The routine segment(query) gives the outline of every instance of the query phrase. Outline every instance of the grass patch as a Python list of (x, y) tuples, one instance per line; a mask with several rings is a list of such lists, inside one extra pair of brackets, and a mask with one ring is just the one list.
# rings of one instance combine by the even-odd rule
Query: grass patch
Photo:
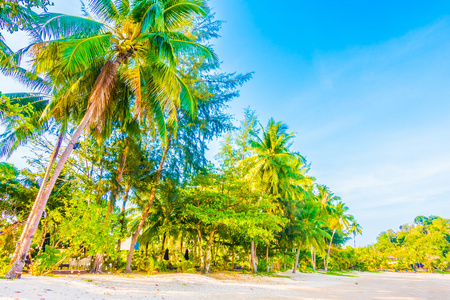
[(368, 270), (366, 271), (359, 271), (362, 272), (375, 273), (383, 273), (380, 271), (372, 271)]
[(339, 272), (333, 271), (329, 271), (327, 272), (319, 273), (319, 274), (335, 276), (348, 277), (357, 277), (359, 276), (348, 274), (350, 273)]
[(290, 278), (290, 276), (280, 275), (275, 273), (269, 272), (260, 272), (252, 274), (254, 277), (259, 276), (263, 277), (264, 276), (268, 277), (283, 278)]

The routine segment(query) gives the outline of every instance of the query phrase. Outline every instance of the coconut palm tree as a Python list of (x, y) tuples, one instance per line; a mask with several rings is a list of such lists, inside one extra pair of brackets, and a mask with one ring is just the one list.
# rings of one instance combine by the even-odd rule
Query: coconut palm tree
[(349, 208), (342, 202), (338, 202), (331, 211), (332, 213), (329, 215), (328, 228), (333, 230), (330, 240), (327, 253), (327, 257), (325, 267), (325, 271), (328, 271), (328, 267), (330, 254), (334, 236), (335, 236), (337, 230), (341, 231), (349, 229), (350, 222), (354, 217), (346, 213)]
[(304, 165), (304, 158), (299, 154), (295, 152), (291, 152), (289, 148), (291, 140), (295, 135), (292, 133), (288, 134), (286, 125), (281, 122), (277, 123), (272, 119), (270, 119), (266, 128), (261, 127), (262, 134), (261, 138), (255, 131), (251, 131), (250, 149), (255, 155), (242, 159), (241, 164), (244, 168), (244, 174), (247, 173), (247, 177), (255, 182), (259, 188), (273, 195), (282, 195), (286, 194), (290, 186), (291, 180), (295, 179), (300, 175), (299, 171), (299, 165)]
[[(299, 154), (295, 152), (290, 152), (289, 148), (291, 139), (295, 136), (293, 133), (287, 134), (288, 127), (282, 122), (277, 123), (272, 119), (270, 119), (266, 128), (261, 127), (262, 134), (261, 138), (255, 131), (250, 132), (251, 136), (250, 145), (250, 150), (254, 155), (241, 160), (241, 164), (244, 168), (244, 172), (249, 180), (255, 183), (254, 187), (279, 198), (283, 196), (289, 196), (293, 186), (293, 182), (304, 177), (305, 169), (302, 168), (305, 164), (304, 158)], [(266, 250), (266, 260), (268, 264), (269, 243)], [(281, 210), (281, 203), (278, 203), (277, 210)], [(254, 244), (252, 241), (252, 253), (255, 253), (254, 248)]]
[(298, 268), (298, 264), (301, 248), (316, 246), (320, 244), (324, 237), (330, 238), (329, 234), (323, 229), (325, 224), (324, 218), (320, 216), (320, 206), (314, 201), (314, 197), (308, 197), (301, 203), (299, 203), (301, 206), (295, 215), (296, 219), (293, 227), (293, 231), (294, 235), (298, 240), (297, 252), (296, 259), (293, 271), (294, 274)]
[(356, 235), (358, 234), (362, 234), (362, 228), (360, 224), (355, 220), (353, 220), (349, 227), (349, 233), (352, 233), (353, 235), (354, 244), (354, 248), (356, 248)]
[[(46, 78), (55, 79), (53, 83), (57, 91), (57, 97), (47, 106), (46, 114), (52, 114), (64, 111), (66, 116), (71, 115), (79, 124), (55, 168), (42, 197), (36, 199), (35, 209), (30, 213), (29, 225), (18, 246), (18, 253), (7, 276), (13, 278), (13, 271), (20, 271), (23, 267), (24, 261), (48, 198), (65, 163), (82, 133), (88, 127), (102, 128), (114, 112), (118, 104), (114, 102), (118, 79), (122, 78), (127, 84), (129, 92), (133, 96), (134, 116), (138, 119), (157, 125), (162, 139), (166, 139), (166, 121), (176, 127), (177, 109), (182, 108), (194, 116), (197, 108), (195, 100), (182, 80), (177, 74), (177, 65), (179, 57), (186, 54), (204, 57), (213, 61), (217, 60), (211, 50), (194, 42), (181, 32), (194, 14), (206, 14), (206, 6), (202, 0), (137, 0), (133, 1), (91, 0), (85, 7), (85, 17), (79, 17), (45, 12), (39, 19), (33, 31), (36, 41), (21, 51), (20, 54), (29, 53), (32, 57), (34, 71)], [(84, 92), (83, 98), (76, 96)]]

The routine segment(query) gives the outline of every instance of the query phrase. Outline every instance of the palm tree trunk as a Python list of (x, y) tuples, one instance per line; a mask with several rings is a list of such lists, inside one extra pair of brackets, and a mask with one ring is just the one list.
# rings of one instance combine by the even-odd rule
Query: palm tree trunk
[(329, 245), (328, 249), (326, 262), (325, 269), (326, 273), (328, 270), (328, 266), (329, 260), (331, 249), (332, 243), (336, 230), (335, 228), (333, 231), (333, 232)]
[[(28, 225), (24, 229), (22, 235), (23, 237), (21, 243), (17, 247), (19, 248), (16, 255), (12, 261), (12, 265), (10, 270), (6, 276), (6, 278), (10, 279), (15, 277), (12, 271), (22, 271), (25, 261), (26, 256), (28, 252), (33, 238), (38, 226), (49, 197), (65, 163), (73, 150), (75, 144), (83, 131), (88, 124), (94, 110), (93, 110), (94, 107), (88, 110), (74, 134), (57, 164), (55, 169), (46, 187), (44, 192), (38, 194), (34, 204), (33, 209), (30, 214), (27, 221)], [(49, 164), (48, 169), (52, 166)], [(45, 183), (40, 187), (45, 186)]]
[(317, 267), (316, 253), (316, 250), (314, 249), (313, 248), (314, 260), (313, 264), (314, 270), (315, 271)]
[(253, 272), (256, 273), (257, 273), (256, 255), (256, 247), (254, 239), (252, 242), (251, 240), (251, 254), (252, 264)]
[(267, 244), (266, 251), (266, 271), (268, 272), (270, 271), (269, 262), (269, 244)]
[[(61, 128), (58, 138), (57, 144), (56, 144), (50, 160), (45, 173), (39, 190), (36, 199), (40, 199), (41, 198), (47, 184), (48, 179), (52, 168), (55, 161), (59, 153), (60, 146), (61, 146), (64, 134), (64, 132)], [(12, 258), (11, 262), (15, 261), (18, 254), (22, 247), (23, 241), (31, 223), (32, 218), (36, 212), (36, 208), (39, 201), (35, 201), (31, 210), (29, 216), (25, 225), (18, 243)]]
[(353, 240), (354, 238), (354, 247), (356, 250), (356, 233), (355, 232), (353, 233), (354, 237)]
[(76, 142), (90, 122), (93, 115), (97, 110), (101, 109), (102, 105), (97, 105), (96, 98), (103, 100), (106, 98), (112, 89), (118, 69), (125, 56), (119, 55), (113, 63), (109, 62), (105, 64), (96, 81), (89, 99), (89, 105), (86, 112), (57, 164), (55, 169), (47, 185), (41, 195), (41, 198), (39, 192), (33, 207), (34, 211), (30, 213), (27, 223), (28, 223), (22, 234), (23, 238), (18, 247), (17, 253), (11, 263), (11, 269), (5, 277), (9, 279), (15, 277), (12, 271), (22, 271), (25, 261), (26, 256), (28, 252), (33, 238), (46, 205), (49, 197), (58, 178), (67, 160), (72, 152)]
[(126, 268), (126, 272), (131, 273), (131, 262), (134, 250), (135, 245), (142, 229), (151, 207), (156, 194), (157, 186), (159, 182), (161, 175), (162, 169), (167, 156), (168, 151), (170, 147), (171, 135), (168, 138), (167, 142), (157, 173), (154, 186), (152, 189), (147, 205), (143, 213), (139, 224), (135, 232), (132, 237), (129, 254), (128, 255)]
[(293, 273), (295, 274), (298, 267), (299, 258), (300, 252), (301, 243), (299, 243), (296, 257), (296, 261), (294, 266)]

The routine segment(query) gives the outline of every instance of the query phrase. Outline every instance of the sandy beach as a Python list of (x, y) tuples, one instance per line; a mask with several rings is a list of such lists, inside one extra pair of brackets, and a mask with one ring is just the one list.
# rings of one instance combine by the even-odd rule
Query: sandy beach
[(40, 277), (26, 276), (21, 280), (12, 281), (0, 280), (0, 299), (151, 299), (450, 299), (450, 275), (434, 274), (388, 273), (358, 273), (352, 277), (336, 276), (320, 274), (310, 274), (285, 272), (280, 274), (291, 278), (251, 276), (253, 275), (219, 273), (206, 276), (194, 274), (170, 274), (147, 276), (103, 275), (68, 276), (54, 277)]

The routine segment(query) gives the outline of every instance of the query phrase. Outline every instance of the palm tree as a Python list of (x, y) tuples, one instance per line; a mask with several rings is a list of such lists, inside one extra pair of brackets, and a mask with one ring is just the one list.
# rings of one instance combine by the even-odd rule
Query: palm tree
[(349, 227), (349, 232), (353, 234), (354, 246), (355, 250), (356, 248), (356, 235), (358, 234), (362, 234), (362, 228), (360, 224), (355, 220), (353, 220)]
[[(185, 84), (177, 74), (176, 66), (180, 55), (187, 54), (198, 55), (216, 62), (216, 58), (211, 50), (194, 42), (180, 31), (194, 14), (206, 14), (206, 6), (202, 0), (139, 0), (133, 1), (91, 0), (85, 12), (93, 16), (80, 17), (51, 13), (44, 14), (38, 21), (38, 30), (40, 34), (34, 43), (20, 52), (32, 54), (35, 72), (53, 80), (57, 90), (57, 95), (47, 108), (46, 114), (69, 112), (76, 119), (83, 115), (70, 141), (57, 164), (42, 196), (36, 199), (35, 209), (30, 213), (29, 225), (18, 246), (18, 253), (7, 276), (13, 278), (13, 271), (20, 271), (23, 267), (24, 261), (48, 198), (65, 163), (82, 133), (88, 126), (99, 128), (108, 120), (117, 105), (114, 101), (115, 88), (119, 77), (126, 81), (129, 91), (133, 96), (134, 114), (138, 119), (157, 125), (162, 139), (166, 140), (166, 121), (176, 127), (176, 114), (178, 108), (182, 108), (194, 116), (196, 112), (196, 103)], [(82, 92), (86, 93), (78, 98)]]
[(328, 271), (328, 267), (331, 248), (336, 231), (338, 230), (342, 231), (348, 229), (348, 228), (353, 217), (350, 215), (346, 214), (348, 208), (343, 202), (339, 202), (333, 207), (332, 212), (329, 216), (328, 228), (333, 230), (333, 232), (329, 244), (327, 253), (327, 257), (325, 267), (325, 271)]
[(293, 271), (294, 274), (298, 266), (299, 257), (302, 246), (318, 246), (325, 236), (329, 238), (329, 234), (323, 229), (325, 223), (324, 219), (320, 215), (320, 206), (314, 201), (314, 197), (308, 197), (300, 204), (301, 206), (295, 214), (295, 224), (293, 227), (293, 234), (298, 240), (298, 245), (296, 259)]
[(250, 150), (255, 154), (242, 160), (240, 165), (244, 166), (244, 174), (247, 173), (248, 178), (255, 181), (259, 188), (273, 195), (284, 195), (288, 191), (291, 181), (297, 177), (299, 164), (304, 164), (304, 158), (299, 154), (295, 152), (290, 152), (289, 148), (291, 140), (295, 135), (292, 133), (288, 134), (286, 125), (281, 122), (277, 123), (271, 118), (265, 130), (261, 125), (262, 133), (262, 137), (258, 136), (257, 132), (251, 131)]
[[(277, 123), (271, 118), (265, 130), (261, 125), (262, 133), (262, 138), (255, 131), (251, 131), (250, 150), (255, 154), (241, 160), (241, 164), (244, 168), (244, 172), (249, 180), (255, 182), (255, 188), (260, 189), (274, 196), (281, 196), (288, 195), (293, 181), (302, 177), (304, 174), (299, 172), (300, 166), (304, 165), (304, 158), (297, 153), (289, 151), (290, 141), (295, 135), (292, 133), (288, 134), (286, 125), (281, 122)], [(252, 260), (255, 260), (254, 242), (251, 243)], [(266, 261), (268, 266), (269, 243), (266, 247)], [(280, 210), (280, 204), (277, 209)]]

